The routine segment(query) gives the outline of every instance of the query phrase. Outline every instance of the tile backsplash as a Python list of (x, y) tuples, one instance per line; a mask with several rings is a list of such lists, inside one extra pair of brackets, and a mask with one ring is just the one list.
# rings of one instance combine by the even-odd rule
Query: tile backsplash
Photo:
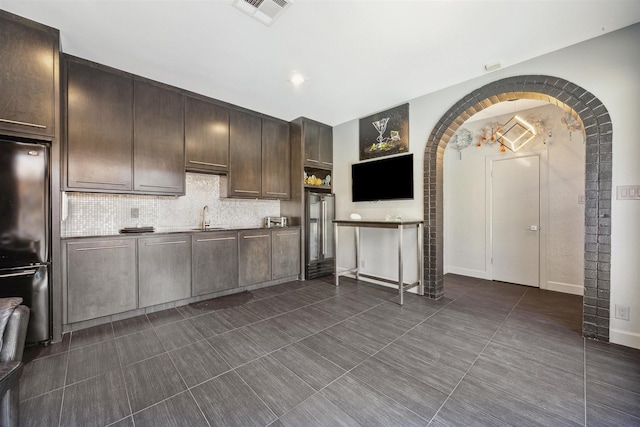
[[(191, 173), (186, 174), (186, 195), (180, 197), (166, 196), (67, 192), (66, 196), (67, 214), (61, 223), (61, 237), (97, 236), (102, 235), (117, 235), (122, 227), (153, 226), (159, 231), (181, 228), (198, 227), (202, 221), (202, 212), (205, 205), (209, 206), (207, 218), (212, 226), (245, 227), (261, 227), (265, 216), (280, 216), (280, 202), (271, 200), (258, 200), (230, 199), (226, 198), (227, 178), (223, 176)], [(138, 218), (133, 218), (137, 212)]]

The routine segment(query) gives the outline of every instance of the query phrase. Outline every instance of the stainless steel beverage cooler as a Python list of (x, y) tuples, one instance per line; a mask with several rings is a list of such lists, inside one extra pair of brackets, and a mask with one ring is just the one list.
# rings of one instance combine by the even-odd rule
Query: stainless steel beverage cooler
[(313, 192), (306, 192), (305, 196), (307, 225), (306, 223), (306, 239), (305, 258), (307, 263), (306, 268), (306, 279), (311, 279), (331, 274), (333, 274), (334, 264), (334, 246), (333, 221), (335, 217), (335, 212), (334, 195), (329, 193)]

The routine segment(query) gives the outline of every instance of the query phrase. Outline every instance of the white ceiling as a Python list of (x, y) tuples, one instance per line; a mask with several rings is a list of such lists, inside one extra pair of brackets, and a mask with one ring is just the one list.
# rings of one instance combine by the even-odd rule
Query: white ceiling
[[(232, 0), (127, 0), (0, 0), (0, 8), (60, 29), (62, 48), (65, 52), (287, 120), (304, 116), (334, 125), (373, 113), (486, 73), (483, 65), (499, 59), (503, 68), (617, 29), (640, 22), (640, 0), (502, 0), (436, 1), (296, 0), (269, 28), (232, 7)], [(295, 72), (301, 72), (308, 80), (296, 88), (287, 80)]]

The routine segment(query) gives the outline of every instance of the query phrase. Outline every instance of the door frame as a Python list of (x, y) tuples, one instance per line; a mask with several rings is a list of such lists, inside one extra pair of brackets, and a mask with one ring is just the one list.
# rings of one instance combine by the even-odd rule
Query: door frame
[(548, 150), (546, 146), (541, 150), (534, 150), (518, 153), (501, 153), (494, 155), (485, 157), (485, 187), (487, 191), (485, 207), (485, 212), (486, 224), (485, 228), (486, 256), (485, 264), (488, 266), (487, 271), (489, 280), (493, 280), (493, 265), (492, 261), (493, 251), (493, 232), (492, 227), (493, 201), (492, 194), (493, 196), (492, 174), (494, 161), (512, 159), (535, 156), (539, 157), (539, 224), (540, 228), (539, 235), (539, 258), (538, 287), (541, 289), (548, 289), (547, 274), (547, 257), (548, 215), (548, 197), (549, 191), (548, 168)]

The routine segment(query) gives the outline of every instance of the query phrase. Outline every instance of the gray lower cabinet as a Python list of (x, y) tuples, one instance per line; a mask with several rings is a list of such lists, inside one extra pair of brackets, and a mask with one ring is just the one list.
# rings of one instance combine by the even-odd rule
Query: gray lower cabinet
[(139, 307), (146, 307), (191, 297), (191, 236), (179, 234), (167, 236), (142, 238), (138, 238), (138, 279)]
[(271, 230), (261, 229), (259, 230), (243, 231), (239, 233), (239, 282), (240, 286), (244, 286), (271, 280)]
[(300, 275), (300, 250), (301, 244), (299, 228), (287, 228), (280, 230), (272, 230), (272, 279), (278, 279), (288, 277)]
[(137, 308), (137, 296), (136, 243), (136, 239), (101, 239), (87, 241), (67, 242), (65, 246), (65, 254), (67, 282), (67, 323), (73, 323), (132, 310)]
[(238, 232), (204, 232), (192, 234), (192, 296), (197, 296), (238, 287)]

